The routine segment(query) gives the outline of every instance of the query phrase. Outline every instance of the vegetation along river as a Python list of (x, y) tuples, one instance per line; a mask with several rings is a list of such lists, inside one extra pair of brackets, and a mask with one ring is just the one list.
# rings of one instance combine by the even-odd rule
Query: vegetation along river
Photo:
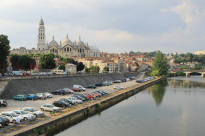
[(137, 136), (135, 135), (144, 136), (205, 136), (205, 80), (198, 76), (197, 77), (185, 78), (179, 77), (166, 80), (154, 85), (131, 97), (104, 111), (81, 122), (55, 135), (59, 136), (127, 136)]

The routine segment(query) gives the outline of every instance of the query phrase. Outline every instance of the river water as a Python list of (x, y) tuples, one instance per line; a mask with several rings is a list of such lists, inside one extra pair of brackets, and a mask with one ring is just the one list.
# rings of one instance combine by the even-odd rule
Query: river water
[(131, 97), (106, 110), (79, 123), (57, 134), (57, 136), (205, 136), (205, 80), (200, 77), (196, 77), (186, 78), (176, 77), (178, 78), (172, 78), (154, 85)]

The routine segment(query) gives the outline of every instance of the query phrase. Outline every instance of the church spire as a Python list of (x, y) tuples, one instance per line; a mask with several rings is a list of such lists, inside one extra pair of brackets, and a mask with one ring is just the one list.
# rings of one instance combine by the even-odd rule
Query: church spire
[(43, 22), (42, 16), (39, 24), (40, 25), (44, 25), (44, 20)]
[(79, 34), (78, 40), (81, 41), (81, 38)]
[(55, 39), (54, 36), (54, 34), (52, 38), (54, 40)]
[(68, 38), (68, 34), (66, 34), (66, 40), (70, 39)]

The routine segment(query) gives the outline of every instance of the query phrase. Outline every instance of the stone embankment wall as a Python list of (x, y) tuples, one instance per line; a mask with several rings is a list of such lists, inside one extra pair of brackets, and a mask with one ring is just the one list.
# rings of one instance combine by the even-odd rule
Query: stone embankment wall
[(11, 98), (15, 95), (20, 94), (39, 93), (40, 92), (47, 92), (58, 89), (63, 88), (72, 88), (72, 85), (75, 84), (79, 84), (85, 86), (96, 83), (101, 82), (107, 80), (115, 80), (120, 79), (131, 76), (135, 75), (136, 77), (137, 73), (128, 73), (122, 74), (118, 73), (114, 73), (112, 74), (106, 74), (86, 75), (80, 75), (70, 76), (66, 76), (58, 77), (60, 76), (52, 77), (34, 77), (22, 78), (7, 80), (0, 81), (1, 82), (8, 82), (1, 89), (2, 93), (1, 91), (0, 98), (6, 99), (10, 99)]
[(71, 111), (55, 118), (55, 117), (50, 120), (45, 121), (26, 128), (22, 130), (17, 131), (7, 135), (8, 136), (14, 136), (12, 135), (19, 136), (28, 136), (26, 135), (33, 136), (37, 136), (42, 135), (40, 136), (47, 135), (52, 135), (86, 118), (111, 106), (139, 92), (147, 87), (148, 87), (161, 80), (160, 78), (155, 79), (155, 80), (144, 83), (119, 91), (107, 96), (108, 97), (102, 98), (103, 99), (92, 101), (94, 102), (86, 105), (87, 106), (82, 106), (78, 109)]

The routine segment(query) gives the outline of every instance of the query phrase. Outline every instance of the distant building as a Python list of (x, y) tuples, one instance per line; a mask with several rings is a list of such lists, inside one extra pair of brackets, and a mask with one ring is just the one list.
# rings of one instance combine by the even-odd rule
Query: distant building
[(58, 44), (53, 35), (52, 41), (51, 41), (48, 43), (46, 43), (46, 38), (44, 22), (42, 18), (41, 19), (39, 24), (38, 33), (38, 40), (37, 47), (35, 50), (34, 48), (30, 50), (27, 49), (23, 47), (19, 47), (21, 48), (11, 50), (11, 54), (17, 54), (21, 55), (26, 54), (39, 54), (48, 53), (52, 53), (59, 56), (67, 58), (76, 57), (101, 57), (102, 55), (102, 53), (96, 48), (89, 46), (87, 41), (86, 43), (81, 40), (80, 35), (78, 39), (79, 40), (72, 42), (69, 38), (67, 34), (65, 38), (65, 39), (62, 43), (61, 40)]
[(196, 55), (204, 55), (205, 54), (205, 50), (200, 50), (202, 51), (197, 51), (193, 53)]
[(67, 72), (69, 74), (76, 74), (77, 72), (77, 66), (73, 64), (66, 64), (65, 67), (65, 72)]

